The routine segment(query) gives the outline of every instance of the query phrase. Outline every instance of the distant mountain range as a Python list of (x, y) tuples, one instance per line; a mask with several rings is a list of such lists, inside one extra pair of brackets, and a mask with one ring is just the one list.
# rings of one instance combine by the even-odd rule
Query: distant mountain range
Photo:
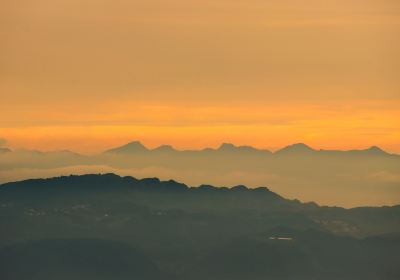
[[(170, 153), (174, 152), (178, 153), (203, 152), (214, 152), (235, 153), (239, 152), (244, 153), (257, 153), (265, 155), (267, 154), (271, 155), (273, 154), (280, 155), (291, 154), (289, 155), (324, 154), (338, 154), (361, 155), (385, 155), (400, 156), (400, 155), (388, 153), (376, 145), (365, 149), (353, 150), (334, 150), (314, 149), (303, 143), (297, 143), (281, 148), (274, 152), (267, 149), (260, 149), (250, 146), (237, 146), (231, 143), (223, 143), (217, 148), (206, 148), (198, 150), (179, 150), (170, 145), (164, 145), (151, 149), (148, 148), (139, 141), (133, 141), (123, 145), (103, 151), (103, 154), (132, 154), (153, 152), (154, 153)], [(45, 152), (34, 150), (18, 149), (14, 151), (13, 149), (2, 147), (4, 148), (0, 148), (0, 153), (4, 153), (15, 152), (19, 153), (62, 154), (68, 154), (79, 155), (78, 153), (66, 150), (59, 151)]]
[(244, 184), (254, 188), (263, 184), (288, 197), (295, 197), (305, 201), (316, 201), (321, 204), (351, 207), (366, 205), (391, 205), (400, 203), (400, 155), (390, 154), (375, 146), (366, 149), (342, 151), (338, 150), (318, 150), (301, 143), (290, 145), (274, 152), (249, 146), (238, 146), (228, 143), (223, 143), (217, 148), (207, 148), (199, 150), (178, 150), (167, 144), (150, 150), (137, 140), (122, 146), (113, 148), (96, 155), (83, 155), (68, 151), (45, 152), (25, 150), (12, 151), (6, 148), (0, 149), (0, 183), (30, 178), (47, 177), (74, 174), (115, 172), (120, 174), (141, 177), (157, 176), (163, 179), (175, 179), (190, 185), (198, 185), (205, 182), (210, 184), (231, 186), (237, 184)]
[(237, 153), (235, 152), (250, 153), (271, 154), (282, 155), (287, 154), (294, 155), (298, 154), (301, 155), (317, 153), (322, 154), (340, 154), (363, 155), (394, 155), (388, 153), (376, 146), (372, 146), (366, 149), (358, 150), (348, 150), (344, 151), (340, 150), (316, 150), (303, 143), (298, 143), (290, 145), (278, 150), (274, 153), (266, 149), (259, 149), (249, 146), (236, 146), (230, 143), (222, 143), (219, 148), (215, 149), (211, 148), (207, 148), (200, 150), (176, 150), (170, 145), (162, 145), (153, 149), (148, 149), (139, 141), (133, 141), (122, 146), (113, 148), (105, 151), (104, 153), (129, 154), (152, 152), (216, 152)]

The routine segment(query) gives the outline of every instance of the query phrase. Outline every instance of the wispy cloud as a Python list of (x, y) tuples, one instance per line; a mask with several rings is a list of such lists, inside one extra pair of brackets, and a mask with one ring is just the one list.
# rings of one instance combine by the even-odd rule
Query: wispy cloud
[(3, 147), (7, 145), (7, 140), (3, 138), (0, 138), (0, 147)]

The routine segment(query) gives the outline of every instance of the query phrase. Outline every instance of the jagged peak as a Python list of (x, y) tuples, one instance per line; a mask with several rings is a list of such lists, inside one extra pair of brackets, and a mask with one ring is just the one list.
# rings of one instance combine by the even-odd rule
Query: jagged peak
[(289, 145), (277, 151), (276, 153), (285, 153), (290, 152), (299, 153), (310, 152), (314, 152), (315, 150), (309, 146), (303, 143), (294, 143), (296, 144)]
[(139, 141), (132, 141), (122, 146), (111, 149), (106, 151), (106, 153), (128, 153), (141, 152), (150, 151)]
[(254, 147), (245, 145), (243, 146), (237, 146), (231, 143), (222, 143), (218, 149), (216, 150), (219, 151), (224, 151), (228, 152), (231, 151), (235, 151), (254, 152), (258, 151), (262, 152), (271, 152), (267, 150), (260, 150)]
[(168, 145), (161, 145), (157, 147), (151, 150), (154, 151), (161, 151), (159, 152), (163, 151), (161, 152), (177, 151), (172, 147), (174, 146)]
[(238, 147), (231, 143), (222, 143), (218, 149), (219, 150), (230, 150), (237, 149)]
[(141, 147), (147, 149), (140, 141), (136, 140), (134, 141), (132, 141), (124, 145), (123, 144), (123, 148), (125, 146), (132, 146)]
[(365, 150), (368, 151), (376, 153), (380, 153), (385, 154), (387, 153), (382, 149), (380, 147), (373, 145), (375, 146), (372, 146)]

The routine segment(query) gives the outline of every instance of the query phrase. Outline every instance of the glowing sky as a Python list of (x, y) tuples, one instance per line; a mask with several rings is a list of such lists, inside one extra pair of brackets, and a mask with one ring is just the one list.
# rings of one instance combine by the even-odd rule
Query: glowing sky
[(400, 2), (396, 0), (182, 0), (12, 0), (0, 0), (0, 138), (6, 138), (10, 147), (24, 147), (44, 150), (65, 149), (91, 153), (135, 139), (142, 140), (149, 148), (166, 142), (180, 148), (196, 148), (230, 142), (274, 149), (295, 142), (305, 142), (317, 148), (364, 148), (371, 145), (378, 145), (389, 151), (400, 153)]

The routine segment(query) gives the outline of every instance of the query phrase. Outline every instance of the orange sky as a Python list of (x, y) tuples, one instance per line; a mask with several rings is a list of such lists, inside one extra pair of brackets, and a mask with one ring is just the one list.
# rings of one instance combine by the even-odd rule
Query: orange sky
[(396, 0), (256, 0), (238, 1), (216, 0), (95, 0), (24, 0), (0, 1), (0, 138), (6, 139), (11, 147), (24, 147), (44, 150), (69, 149), (86, 153), (92, 153), (133, 140), (142, 140), (149, 148), (166, 142), (180, 148), (214, 147), (223, 141), (272, 149), (296, 142), (305, 142), (317, 148), (364, 148), (371, 145), (378, 145), (389, 151), (400, 153), (400, 53), (400, 2)]

